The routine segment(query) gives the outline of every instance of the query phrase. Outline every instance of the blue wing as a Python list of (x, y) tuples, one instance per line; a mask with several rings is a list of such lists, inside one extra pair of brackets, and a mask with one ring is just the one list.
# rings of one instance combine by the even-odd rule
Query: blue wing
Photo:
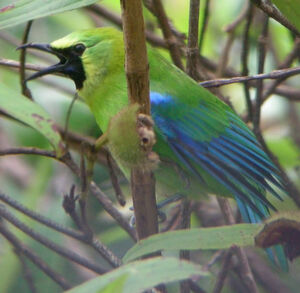
[(212, 179), (228, 191), (226, 192), (236, 198), (243, 218), (249, 222), (257, 222), (269, 215), (269, 208), (276, 209), (265, 197), (265, 191), (268, 191), (279, 199), (281, 198), (272, 185), (284, 190), (277, 170), (268, 157), (262, 150), (255, 137), (243, 122), (228, 108), (227, 110), (215, 108), (200, 101), (198, 107), (188, 105), (173, 97), (155, 92), (150, 92), (152, 115), (161, 137), (176, 157), (179, 163), (191, 174), (199, 179), (203, 185), (210, 189)]
[[(158, 135), (169, 147), (177, 159), (176, 163), (181, 165), (191, 174), (197, 177), (201, 184), (209, 190), (211, 185), (223, 186), (221, 193), (215, 190), (217, 194), (223, 195), (224, 189), (235, 198), (244, 221), (253, 223), (257, 223), (269, 215), (269, 208), (276, 209), (266, 198), (264, 194), (268, 191), (280, 200), (282, 199), (272, 186), (273, 185), (284, 191), (284, 187), (277, 170), (268, 157), (262, 150), (254, 135), (240, 119), (228, 108), (219, 113), (220, 109), (213, 107), (206, 103), (199, 101), (198, 106), (190, 106), (173, 97), (155, 92), (150, 92), (151, 104), (151, 113), (157, 128)], [(287, 260), (282, 246), (278, 245), (267, 249), (268, 255), (274, 263), (278, 262), (283, 270), (288, 271)]]

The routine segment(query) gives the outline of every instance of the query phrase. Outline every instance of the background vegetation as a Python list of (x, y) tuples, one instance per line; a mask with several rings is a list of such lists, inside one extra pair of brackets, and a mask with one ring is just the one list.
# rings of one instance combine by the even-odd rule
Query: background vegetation
[[(48, 43), (75, 30), (100, 26), (121, 26), (120, 2), (116, 0), (105, 0), (89, 6), (93, 1), (30, 1), (20, 0), (12, 5), (11, 1), (0, 1), (0, 146), (0, 214), (1, 218), (0, 233), (5, 237), (0, 237), (0, 292), (59, 292), (80, 284), (120, 265), (120, 260), (135, 243), (135, 230), (128, 224), (132, 215), (129, 185), (104, 150), (98, 154), (93, 176), (94, 183), (87, 204), (87, 221), (93, 232), (93, 237), (88, 237), (86, 227), (78, 225), (81, 216), (78, 204), (75, 210), (63, 208), (62, 203), (80, 193), (84, 181), (82, 155), (101, 133), (86, 105), (80, 99), (75, 102), (69, 115), (70, 104), (75, 92), (73, 81), (51, 75), (28, 84), (37, 108), (28, 100), (19, 96), (22, 91), (28, 96), (28, 91), (20, 84), (20, 51), (14, 50), (24, 41), (26, 28), (28, 32), (28, 42)], [(279, 211), (295, 211), (300, 202), (299, 190), (300, 100), (299, 64), (300, 52), (300, 1), (271, 1), (280, 9), (281, 13), (268, 1), (225, 0), (221, 1), (200, 1), (199, 38), (194, 78), (201, 82), (213, 80), (203, 86), (213, 85), (212, 91), (231, 105), (255, 132), (258, 138), (264, 137), (268, 147), (278, 160), (293, 199), (286, 197)], [(202, 268), (194, 266), (190, 262), (182, 263), (175, 262), (176, 258), (153, 260), (122, 266), (122, 271), (116, 271), (107, 279), (96, 279), (75, 292), (138, 292), (146, 279), (151, 278), (150, 288), (166, 280), (175, 281), (166, 287), (169, 292), (250, 292), (234, 248), (230, 248), (233, 243), (243, 246), (254, 246), (254, 236), (262, 227), (237, 226), (228, 231), (211, 229), (203, 240), (193, 242), (199, 235), (178, 234), (175, 238), (158, 238), (149, 244), (150, 250), (141, 251), (135, 250), (127, 256), (127, 261), (134, 259), (138, 256), (174, 245), (173, 250), (165, 252), (165, 256), (177, 257), (179, 248), (193, 249), (190, 256), (194, 263), (201, 264)], [(246, 252), (259, 292), (298, 292), (300, 283), (298, 276), (300, 272), (299, 259), (295, 259), (287, 273), (272, 265), (261, 248), (250, 247)], [(192, 52), (188, 48), (190, 1), (176, 0), (165, 0), (163, 3), (185, 67), (187, 55)], [(208, 201), (193, 201), (188, 204), (192, 227), (213, 227), (225, 224), (219, 205), (213, 197)], [(144, 14), (149, 43), (156, 47), (165, 57), (172, 61), (164, 40), (156, 17), (151, 10), (151, 1), (145, 0)], [(59, 130), (70, 149), (72, 161), (67, 157), (56, 159), (53, 149), (60, 153), (60, 137), (55, 133), (45, 133), (49, 124), (41, 128), (36, 121), (30, 121), (24, 113), (35, 111), (45, 117), (49, 116), (60, 126)], [(160, 231), (175, 230), (184, 226), (186, 202), (178, 201), (162, 208), (168, 219), (160, 225)], [(27, 67), (52, 64), (57, 60), (29, 51), (26, 56)], [(49, 219), (64, 227), (49, 228), (40, 223), (41, 217), (34, 219), (17, 210), (20, 204), (47, 218), (46, 223), (51, 226)], [(28, 235), (30, 231), (17, 228), (9, 222), (24, 224), (45, 238), (46, 245), (41, 244)], [(126, 198), (126, 206), (121, 206), (116, 199), (116, 188), (119, 184)], [(188, 284), (178, 281), (196, 274), (200, 276)], [(263, 87), (261, 79), (257, 80), (257, 74), (265, 73)], [(54, 253), (50, 241), (56, 242), (58, 253)], [(240, 76), (252, 76), (252, 81), (241, 80)], [(297, 216), (284, 215), (297, 223)], [(142, 275), (129, 275), (133, 269)], [(294, 247), (296, 252), (299, 242), (297, 236)], [(61, 2), (55, 9), (50, 3)], [(229, 85), (223, 85), (223, 77)], [(68, 135), (64, 134), (68, 123)], [(118, 185), (114, 178), (117, 173)]]

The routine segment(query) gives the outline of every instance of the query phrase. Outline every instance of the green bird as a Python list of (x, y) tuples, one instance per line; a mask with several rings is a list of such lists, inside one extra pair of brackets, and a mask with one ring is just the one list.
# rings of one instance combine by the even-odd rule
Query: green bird
[[(266, 197), (266, 191), (281, 201), (278, 190), (284, 190), (284, 186), (276, 168), (259, 144), (254, 135), (231, 108), (198, 84), (183, 72), (160, 56), (153, 48), (148, 47), (148, 55), (150, 70), (150, 90), (151, 114), (155, 124), (154, 128), (157, 142), (153, 149), (159, 156), (160, 162), (155, 171), (157, 182), (157, 193), (164, 195), (181, 193), (193, 198), (211, 193), (219, 196), (234, 197), (245, 221), (256, 223), (269, 216), (269, 210), (277, 210)], [(114, 158), (127, 176), (130, 168), (140, 160), (139, 142), (133, 123), (136, 123), (136, 107), (128, 107), (127, 83), (124, 68), (124, 46), (122, 33), (112, 28), (97, 28), (74, 32), (49, 44), (26, 44), (21, 47), (38, 49), (56, 55), (59, 59), (59, 63), (33, 74), (28, 80), (52, 73), (62, 73), (74, 81), (79, 94), (88, 105), (103, 133), (107, 133), (108, 146)], [(281, 247), (276, 247), (278, 260), (285, 266), (286, 261)]]

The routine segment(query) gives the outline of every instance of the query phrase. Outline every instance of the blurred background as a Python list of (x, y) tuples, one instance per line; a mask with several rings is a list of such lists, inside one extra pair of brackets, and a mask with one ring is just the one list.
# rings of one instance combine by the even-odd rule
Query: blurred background
[[(75, 184), (78, 192), (79, 181), (66, 166), (52, 159), (39, 156), (22, 156), (0, 156), (0, 192), (8, 195), (24, 205), (66, 226), (75, 227), (72, 219), (64, 211), (62, 207), (63, 196), (69, 193), (71, 186)], [(300, 108), (296, 96), (300, 102), (300, 77), (297, 75), (284, 82), (276, 92), (269, 96), (262, 106), (261, 119), (261, 130), (269, 147), (295, 185), (300, 189), (300, 151)], [(207, 70), (209, 79), (230, 77), (229, 72), (238, 74), (242, 71), (241, 58), (242, 46), (248, 0), (211, 0), (209, 4), (209, 16), (201, 48), (201, 56), (206, 58), (215, 65), (216, 70)], [(97, 26), (117, 26), (109, 17), (101, 16), (89, 7), (34, 20), (29, 36), (29, 42), (48, 43), (76, 30), (90, 28)], [(28, 83), (35, 101), (43, 107), (60, 126), (65, 127), (69, 107), (75, 92), (74, 83), (68, 79), (54, 76), (47, 76)], [(88, 219), (99, 239), (109, 247), (120, 258), (135, 243), (103, 209), (97, 200), (90, 195), (88, 202)], [(0, 292), (31, 292), (24, 277), (24, 267), (11, 246), (4, 238), (0, 237)], [(25, 244), (32, 248), (48, 264), (73, 284), (79, 284), (95, 276), (92, 272), (68, 261), (36, 242), (12, 226), (8, 228)], [(36, 147), (46, 149), (51, 149), (47, 140), (36, 131), (14, 120), (0, 115), (0, 150), (15, 147)], [(295, 46), (295, 37), (285, 27), (270, 19), (267, 57), (264, 72), (270, 72), (279, 68)], [(251, 252), (250, 262), (260, 262), (261, 266), (277, 280), (277, 292), (299, 292), (300, 278), (300, 264), (298, 258), (293, 262), (288, 273), (282, 272), (271, 264), (262, 251)], [(45, 227), (12, 209), (11, 211), (24, 223), (65, 247), (91, 259), (95, 259), (108, 269), (109, 265), (88, 247), (57, 232)], [(101, 134), (87, 106), (78, 99), (72, 109), (69, 121), (69, 130), (87, 137), (97, 138)], [(20, 52), (15, 50), (24, 35), (25, 23), (0, 31), (0, 58), (9, 59), (18, 61)], [(181, 0), (164, 0), (163, 3), (169, 18), (177, 32), (187, 35), (189, 19), (189, 1)], [(127, 197), (127, 206), (121, 207), (116, 201), (107, 164), (96, 164), (93, 179), (114, 202), (118, 210), (129, 220), (132, 215), (130, 197)], [(222, 223), (217, 204), (212, 200), (195, 204), (195, 211), (192, 215), (192, 226), (206, 225), (210, 226)], [(263, 13), (254, 9), (253, 21), (250, 29), (248, 65), (250, 75), (257, 74), (258, 55), (257, 51)], [(222, 95), (229, 100), (238, 114), (245, 118), (247, 113), (243, 84), (236, 83), (218, 88)], [(33, 275), (39, 293), (61, 292), (61, 288), (46, 276), (32, 264), (26, 263)], [(21, 92), (18, 70), (0, 65), (0, 83)], [(35, 55), (28, 52), (25, 62), (40, 65), (50, 65), (58, 60), (42, 54)], [(222, 292), (247, 292), (233, 271)], [(102, 8), (120, 18), (120, 4), (118, 0), (104, 0), (98, 3)], [(144, 13), (147, 29), (161, 37), (161, 32), (153, 15), (145, 8)], [(209, 293), (212, 289), (220, 263), (211, 268), (213, 275), (200, 285)], [(215, 252), (193, 252), (194, 258), (202, 264), (206, 263)], [(279, 210), (297, 210), (293, 202), (288, 197)], [(125, 194), (129, 194), (128, 182), (119, 173), (119, 182)], [(202, 27), (206, 2), (201, 0), (200, 17), (200, 32)], [(270, 287), (260, 280), (259, 285), (261, 292), (275, 292)], [(240, 17), (239, 23), (233, 30), (228, 32), (228, 26)], [(72, 154), (76, 162), (80, 163), (80, 153), (77, 148)], [(300, 50), (289, 67), (299, 65)], [(170, 60), (168, 50), (158, 47), (160, 53)], [(250, 87), (251, 99), (255, 98), (255, 87)], [(263, 274), (257, 269), (254, 274), (259, 280)], [(222, 65), (224, 51), (228, 56), (226, 63)], [(0, 1), (0, 8), (6, 5), (8, 1)], [(273, 81), (265, 81), (266, 87)], [(172, 213), (172, 205), (166, 211)], [(271, 278), (266, 272), (266, 278)]]

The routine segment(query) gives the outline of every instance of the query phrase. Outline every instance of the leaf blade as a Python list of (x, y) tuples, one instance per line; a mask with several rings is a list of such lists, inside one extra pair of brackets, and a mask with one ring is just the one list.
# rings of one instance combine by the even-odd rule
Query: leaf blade
[(171, 231), (159, 234), (157, 234), (142, 240), (130, 249), (123, 258), (124, 263), (126, 263), (141, 256), (163, 250), (188, 250), (205, 249), (209, 250), (226, 249), (233, 245), (244, 246), (254, 246), (254, 238), (256, 234), (261, 228), (261, 224), (236, 224), (236, 225), (207, 228)]
[(0, 91), (0, 110), (6, 113), (20, 121), (28, 125), (36, 130), (46, 137), (57, 153), (58, 158), (64, 153), (64, 145), (58, 130), (58, 128), (54, 121), (50, 116), (41, 106), (34, 102), (26, 98), (17, 92), (1, 84)]
[(27, 21), (67, 11), (75, 9), (95, 3), (97, 0), (40, 0), (20, 0), (13, 4), (7, 5), (3, 7), (0, 7), (0, 29), (6, 28), (20, 24)]

